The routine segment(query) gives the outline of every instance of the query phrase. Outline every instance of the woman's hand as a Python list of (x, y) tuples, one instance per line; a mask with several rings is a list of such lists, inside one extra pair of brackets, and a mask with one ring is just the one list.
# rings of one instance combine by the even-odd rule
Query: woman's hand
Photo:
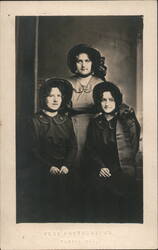
[(107, 178), (108, 176), (108, 179), (111, 175), (110, 170), (107, 168), (101, 168), (99, 174), (100, 177), (104, 177)]
[(60, 173), (60, 169), (54, 166), (53, 165), (50, 169), (50, 174), (53, 175), (59, 175)]
[(60, 170), (60, 173), (65, 175), (68, 174), (69, 170), (66, 166), (62, 166)]

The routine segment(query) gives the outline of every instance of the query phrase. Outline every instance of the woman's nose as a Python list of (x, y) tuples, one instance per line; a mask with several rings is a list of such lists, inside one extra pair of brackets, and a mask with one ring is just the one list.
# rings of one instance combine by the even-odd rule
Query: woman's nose
[(109, 104), (109, 100), (106, 100), (105, 103), (107, 106)]
[(86, 64), (86, 62), (83, 61), (82, 64), (83, 68)]
[(57, 101), (57, 97), (54, 96), (53, 99), (54, 103), (55, 102)]

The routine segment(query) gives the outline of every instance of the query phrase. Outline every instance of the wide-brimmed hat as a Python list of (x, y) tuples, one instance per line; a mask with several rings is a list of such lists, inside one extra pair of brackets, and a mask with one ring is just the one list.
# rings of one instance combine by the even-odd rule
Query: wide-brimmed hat
[(60, 78), (49, 78), (47, 79), (46, 79), (40, 89), (40, 94), (39, 92), (40, 100), (40, 104), (41, 108), (45, 108), (44, 107), (46, 103), (45, 102), (46, 97), (49, 95), (51, 89), (54, 88), (58, 88), (60, 91), (62, 95), (62, 107), (60, 108), (65, 108), (64, 106), (68, 105), (70, 103), (72, 96), (72, 92), (73, 90), (70, 82), (64, 79)]
[(112, 96), (113, 96), (118, 107), (122, 104), (122, 94), (119, 88), (114, 84), (110, 82), (106, 81), (102, 82), (101, 82), (94, 87), (93, 92), (93, 98), (96, 105), (99, 105), (101, 103), (101, 99), (103, 94), (103, 92), (107, 92), (107, 91), (111, 92)]
[(45, 84), (46, 88), (48, 87), (52, 88), (56, 87), (59, 88), (62, 94), (65, 98), (66, 102), (70, 102), (70, 101), (72, 97), (72, 93), (73, 91), (72, 86), (70, 82), (64, 79), (60, 78), (49, 78), (45, 80)]
[(92, 58), (89, 59), (91, 59), (93, 58), (94, 61), (93, 64), (96, 63), (94, 64), (100, 65), (100, 62), (102, 59), (100, 52), (96, 49), (86, 44), (79, 44), (75, 46), (69, 50), (67, 58), (67, 62), (68, 66), (73, 74), (74, 72), (75, 74), (76, 66), (76, 56), (80, 54), (81, 53), (89, 54), (87, 55)]

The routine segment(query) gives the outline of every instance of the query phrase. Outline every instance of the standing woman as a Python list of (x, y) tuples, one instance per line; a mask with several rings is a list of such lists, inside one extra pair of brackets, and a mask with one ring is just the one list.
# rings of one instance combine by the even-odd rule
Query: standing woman
[(73, 91), (72, 98), (72, 108), (70, 111), (77, 140), (78, 150), (76, 162), (76, 167), (80, 167), (80, 163), (84, 145), (86, 140), (87, 128), (91, 117), (93, 117), (95, 112), (94, 107), (94, 103), (92, 94), (93, 92), (93, 88), (99, 83), (105, 80), (106, 71), (106, 67), (104, 64), (105, 58), (101, 56), (99, 51), (87, 45), (83, 44), (79, 44), (71, 49), (68, 54), (68, 58), (67, 59), (69, 68), (74, 75), (67, 80), (72, 84)]
[(90, 119), (94, 116), (95, 113), (93, 97), (93, 88), (99, 83), (105, 80), (106, 71), (106, 67), (104, 64), (105, 58), (101, 56), (99, 51), (87, 45), (83, 44), (79, 44), (71, 49), (68, 54), (67, 60), (69, 68), (74, 75), (68, 79), (72, 86), (73, 90), (72, 99), (72, 106), (69, 112), (71, 116), (77, 141), (77, 148), (78, 146), (77, 154), (75, 162), (75, 168), (73, 177), (74, 183), (74, 202), (75, 206), (74, 210), (76, 219), (80, 221), (84, 220), (84, 212), (85, 210), (84, 205), (85, 203), (84, 196), (85, 176), (83, 164), (83, 154), (85, 142), (87, 134), (87, 130)]
[(35, 190), (35, 196), (37, 208), (37, 213), (40, 209), (41, 211), (40, 215), (42, 220), (47, 221), (62, 221), (62, 222), (70, 220), (71, 196), (70, 190), (72, 189), (71, 180), (72, 169), (77, 150), (76, 140), (71, 119), (64, 113), (67, 112), (67, 107), (72, 95), (72, 89), (71, 85), (68, 81), (61, 79), (53, 78), (47, 80), (40, 90), (40, 104), (41, 108), (40, 112), (34, 115), (31, 122), (31, 138), (32, 143), (30, 145), (33, 157), (33, 162), (32, 167), (34, 170), (34, 180), (36, 181)]

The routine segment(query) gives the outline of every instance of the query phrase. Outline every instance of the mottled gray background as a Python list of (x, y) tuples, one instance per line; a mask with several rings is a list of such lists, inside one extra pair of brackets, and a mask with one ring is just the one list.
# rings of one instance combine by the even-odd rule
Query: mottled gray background
[(39, 41), (38, 46), (39, 50), (38, 59), (38, 78), (45, 78), (53, 76), (66, 77), (71, 74), (68, 69), (66, 59), (68, 50), (75, 45), (81, 43), (87, 43), (96, 48), (97, 48), (106, 59), (106, 64), (108, 68), (107, 73), (107, 79), (118, 85), (122, 90), (125, 95), (125, 100), (136, 109), (136, 90), (137, 92), (136, 84), (142, 84), (137, 82), (137, 49), (138, 41), (141, 37), (142, 25), (142, 17), (116, 16), (74, 16), (70, 17), (66, 16), (67, 17), (39, 17)]

